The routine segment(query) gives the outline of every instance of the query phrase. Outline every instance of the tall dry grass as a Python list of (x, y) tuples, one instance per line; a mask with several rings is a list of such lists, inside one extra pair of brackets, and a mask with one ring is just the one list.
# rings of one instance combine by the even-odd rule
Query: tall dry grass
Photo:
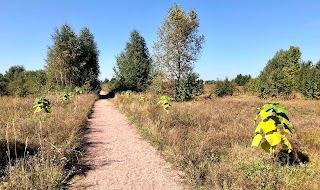
[(319, 149), (320, 142), (319, 138), (320, 132), (320, 102), (304, 100), (283, 101), (279, 102), (289, 109), (289, 117), (293, 121), (295, 134), (290, 138), (297, 148), (309, 157), (310, 163), (291, 166), (271, 161), (271, 157), (261, 149), (251, 147), (255, 127), (253, 121), (258, 108), (268, 102), (254, 97), (230, 97), (209, 99), (180, 103), (173, 102), (168, 114), (157, 103), (157, 97), (146, 95), (146, 102), (139, 101), (139, 95), (128, 97), (117, 95), (114, 100), (117, 106), (130, 116), (132, 120), (136, 123), (141, 134), (148, 138), (152, 144), (158, 148), (169, 161), (186, 173), (186, 182), (197, 189), (320, 189), (320, 166)]
[(72, 164), (79, 153), (79, 148), (81, 145), (81, 131), (85, 126), (88, 114), (96, 98), (94, 94), (88, 95), (79, 95), (70, 100), (68, 104), (62, 105), (59, 97), (52, 95), (48, 97), (51, 102), (51, 113), (47, 113), (41, 112), (37, 114), (33, 113), (33, 107), (34, 98), (24, 98), (0, 97), (0, 106), (1, 104), (0, 114), (0, 189), (61, 189), (65, 187), (67, 180), (73, 171)]

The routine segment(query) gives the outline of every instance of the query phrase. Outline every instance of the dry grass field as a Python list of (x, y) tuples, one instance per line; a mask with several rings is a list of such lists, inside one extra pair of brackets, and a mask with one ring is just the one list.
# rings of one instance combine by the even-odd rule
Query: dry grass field
[(1, 176), (0, 181), (0, 189), (62, 189), (73, 171), (72, 162), (76, 161), (81, 143), (80, 133), (85, 126), (88, 114), (97, 96), (91, 93), (90, 95), (79, 95), (70, 100), (68, 104), (62, 105), (59, 97), (51, 95), (49, 99), (51, 102), (51, 113), (47, 113), (41, 112), (34, 115), (33, 103), (35, 98), (24, 98), (0, 97), (0, 104), (1, 106), (0, 113), (0, 172)]
[[(141, 134), (147, 138), (162, 153), (165, 158), (173, 163), (178, 168), (186, 173), (185, 181), (195, 189), (302, 189), (306, 190), (313, 189), (320, 189), (320, 139), (320, 101), (301, 100), (279, 101), (273, 101), (261, 100), (255, 97), (245, 96), (239, 96), (220, 98), (211, 98), (207, 95), (194, 101), (180, 103), (172, 102), (169, 112), (165, 112), (157, 102), (159, 97), (145, 94), (145, 102), (139, 100), (139, 93), (129, 97), (118, 95), (113, 100), (119, 108), (127, 114), (136, 125)], [(294, 126), (294, 135), (290, 139), (296, 150), (300, 152), (296, 159), (296, 163), (292, 165), (288, 164), (282, 164), (271, 159), (270, 155), (259, 148), (250, 147), (254, 134), (255, 126), (253, 120), (257, 112), (257, 108), (268, 102), (278, 102), (289, 110), (289, 116)], [(208, 85), (204, 93), (210, 92)], [(309, 159), (307, 163), (303, 162)]]

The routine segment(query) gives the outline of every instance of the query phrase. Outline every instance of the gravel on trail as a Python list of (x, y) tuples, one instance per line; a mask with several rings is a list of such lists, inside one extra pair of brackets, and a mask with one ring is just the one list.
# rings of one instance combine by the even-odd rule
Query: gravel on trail
[(183, 184), (178, 171), (173, 170), (171, 165), (163, 159), (157, 151), (147, 142), (140, 136), (135, 128), (121, 112), (119, 112), (111, 101), (104, 99), (99, 99), (94, 103), (92, 115), (89, 120), (88, 133), (84, 136), (87, 140), (86, 145), (86, 152), (81, 161), (91, 168), (83, 174), (74, 177), (69, 184), (70, 189), (119, 190), (127, 190), (131, 189), (142, 190), (174, 190), (187, 189)]

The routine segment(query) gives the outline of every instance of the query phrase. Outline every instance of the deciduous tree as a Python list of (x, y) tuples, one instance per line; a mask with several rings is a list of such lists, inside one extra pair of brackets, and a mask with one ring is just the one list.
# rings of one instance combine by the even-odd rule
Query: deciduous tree
[(79, 37), (80, 49), (79, 64), (80, 62), (80, 84), (78, 84), (78, 86), (82, 86), (84, 85), (87, 91), (91, 91), (95, 90), (100, 87), (99, 86), (99, 82), (98, 78), (100, 70), (99, 63), (99, 50), (98, 50), (96, 42), (94, 40), (94, 35), (90, 32), (89, 28), (85, 27), (86, 28), (81, 29)]
[(239, 86), (244, 86), (251, 78), (251, 76), (250, 75), (246, 75), (238, 74), (234, 80), (238, 87)]
[(46, 68), (48, 76), (48, 81), (50, 84), (57, 85), (63, 87), (70, 87), (75, 86), (74, 82), (76, 82), (78, 78), (79, 70), (76, 66), (77, 62), (77, 51), (79, 46), (76, 34), (73, 30), (68, 24), (64, 24), (59, 31), (57, 27), (53, 36), (52, 35), (53, 42), (52, 46), (48, 48), (46, 63), (47, 63)]
[(89, 28), (83, 28), (80, 33), (79, 38), (68, 24), (64, 24), (59, 31), (57, 27), (53, 36), (52, 37), (53, 41), (53, 45), (48, 48), (46, 63), (46, 67), (49, 85), (54, 86), (59, 86), (63, 88), (72, 88), (76, 86), (85, 86), (88, 91), (95, 90), (99, 84), (98, 80), (99, 70), (99, 63), (98, 59), (99, 53), (96, 43), (94, 41), (94, 36), (90, 32)]
[(288, 50), (282, 50), (278, 51), (272, 59), (268, 61), (267, 65), (265, 67), (262, 71), (259, 76), (259, 97), (266, 98), (272, 96), (286, 96), (291, 94), (296, 85), (295, 82), (295, 78), (299, 71), (300, 67), (299, 62), (301, 57), (301, 53), (299, 47), (295, 47), (291, 46)]
[(192, 72), (194, 65), (193, 65), (197, 60), (203, 46), (204, 40), (204, 36), (198, 34), (199, 22), (198, 16), (196, 11), (191, 9), (187, 15), (178, 4), (170, 8), (168, 14), (165, 18), (161, 27), (160, 26), (157, 33), (158, 35), (158, 41), (153, 45), (156, 61), (159, 68), (170, 80), (174, 81), (175, 85), (175, 90), (177, 94), (179, 88), (181, 79), (185, 78)]

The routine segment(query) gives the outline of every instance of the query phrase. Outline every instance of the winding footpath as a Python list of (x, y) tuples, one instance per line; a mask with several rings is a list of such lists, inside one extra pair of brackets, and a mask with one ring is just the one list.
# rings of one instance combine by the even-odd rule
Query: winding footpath
[(87, 141), (87, 150), (82, 161), (91, 168), (82, 175), (74, 177), (69, 184), (71, 189), (118, 190), (175, 190), (186, 189), (182, 184), (178, 172), (171, 169), (171, 165), (163, 160), (155, 149), (147, 142), (140, 137), (135, 128), (131, 125), (126, 117), (116, 109), (112, 102), (105, 99), (98, 99), (93, 106), (93, 112), (89, 121), (89, 131), (86, 135)]

